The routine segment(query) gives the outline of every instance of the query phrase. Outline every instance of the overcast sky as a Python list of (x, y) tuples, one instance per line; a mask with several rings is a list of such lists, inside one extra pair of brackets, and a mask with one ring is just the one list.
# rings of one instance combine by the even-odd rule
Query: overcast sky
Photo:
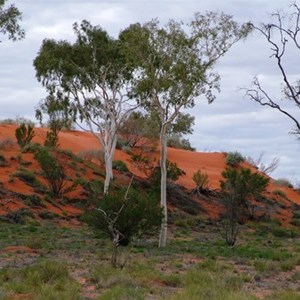
[[(45, 96), (45, 91), (35, 78), (35, 72), (31, 62), (37, 55), (43, 39), (48, 38), (74, 40), (72, 24), (86, 19), (94, 25), (99, 25), (106, 30), (113, 36), (117, 36), (119, 31), (136, 22), (143, 23), (157, 17), (163, 25), (169, 19), (188, 21), (193, 17), (194, 12), (221, 11), (234, 16), (235, 20), (239, 22), (252, 22), (258, 24), (262, 22), (268, 22), (270, 13), (274, 12), (280, 9), (288, 9), (290, 2), (286, 0), (164, 0), (157, 1), (141, 0), (113, 0), (109, 1), (93, 0), (15, 0), (7, 3), (15, 3), (23, 14), (22, 26), (26, 32), (25, 40), (14, 43), (3, 38), (0, 47), (0, 119), (22, 116), (34, 120), (34, 110), (40, 99)], [(244, 87), (250, 87), (253, 77), (257, 75), (263, 80), (264, 86), (275, 96), (280, 96), (280, 77), (274, 61), (269, 57), (271, 53), (268, 44), (255, 33), (250, 36), (246, 41), (235, 45), (220, 61), (216, 68), (221, 76), (221, 92), (213, 104), (208, 105), (205, 99), (198, 99), (195, 108), (189, 112), (197, 118), (193, 135), (189, 137), (192, 144), (199, 151), (238, 151), (247, 156), (257, 158), (261, 152), (265, 152), (264, 163), (268, 163), (275, 157), (280, 157), (280, 165), (272, 175), (275, 179), (284, 177), (296, 182), (300, 182), (300, 142), (287, 133), (293, 128), (291, 122), (278, 112), (258, 105), (245, 98), (239, 88)], [(294, 76), (299, 78), (299, 56), (288, 57), (289, 70)]]

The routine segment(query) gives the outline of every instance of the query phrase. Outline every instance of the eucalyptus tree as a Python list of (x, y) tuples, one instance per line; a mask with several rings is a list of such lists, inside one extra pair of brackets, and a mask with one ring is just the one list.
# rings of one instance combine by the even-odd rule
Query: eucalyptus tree
[(4, 35), (8, 35), (8, 38), (14, 41), (20, 39), (24, 38), (25, 34), (24, 30), (21, 28), (18, 22), (21, 20), (22, 15), (18, 8), (13, 4), (12, 4), (7, 7), (5, 7), (5, 2), (7, 2), (7, 0), (0, 0), (0, 34)]
[(108, 192), (110, 181), (113, 177), (112, 165), (117, 139), (117, 131), (124, 118), (135, 108), (136, 104), (132, 104), (130, 92), (131, 88), (131, 70), (126, 66), (124, 54), (120, 50), (120, 41), (109, 36), (107, 32), (98, 26), (92, 26), (88, 21), (82, 21), (81, 24), (74, 23), (73, 28), (77, 38), (74, 44), (66, 41), (44, 40), (34, 63), (37, 78), (47, 90), (50, 96), (62, 102), (68, 102), (74, 119), (81, 126), (92, 133), (99, 141), (104, 151), (104, 156), (106, 171), (106, 176), (104, 186), (104, 193)]
[(156, 110), (159, 116), (161, 152), (160, 156), (161, 178), (161, 204), (164, 214), (159, 241), (159, 247), (165, 247), (167, 237), (167, 209), (166, 188), (167, 134), (170, 123), (175, 122), (182, 110), (193, 107), (200, 96), (206, 97), (209, 103), (213, 102), (215, 98), (213, 91), (220, 91), (220, 77), (214, 70), (216, 63), (229, 49), (233, 44), (246, 37), (250, 29), (249, 24), (238, 25), (230, 16), (220, 13), (209, 12), (204, 15), (196, 13), (193, 20), (188, 25), (171, 20), (164, 26), (160, 26), (158, 20), (153, 20), (143, 25), (138, 23), (130, 26), (121, 33), (120, 39), (127, 55), (128, 63), (135, 67), (134, 82), (135, 95), (144, 106)]
[(272, 14), (272, 18), (269, 23), (262, 24), (259, 26), (253, 25), (254, 30), (263, 37), (270, 49), (270, 57), (278, 69), (279, 75), (281, 79), (281, 84), (282, 94), (272, 95), (271, 91), (266, 89), (264, 85), (258, 77), (254, 78), (251, 88), (245, 90), (247, 97), (263, 106), (269, 107), (280, 112), (288, 118), (294, 126), (293, 134), (300, 135), (300, 121), (299, 117), (300, 99), (300, 79), (298, 70), (293, 71), (293, 67), (298, 65), (294, 64), (298, 61), (300, 52), (300, 6), (295, 2), (290, 6), (291, 10), (290, 13), (277, 12)]

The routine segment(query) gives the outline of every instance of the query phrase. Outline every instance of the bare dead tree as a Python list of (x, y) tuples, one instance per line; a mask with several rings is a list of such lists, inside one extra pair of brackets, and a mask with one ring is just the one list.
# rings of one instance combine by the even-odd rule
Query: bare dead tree
[(252, 157), (246, 157), (246, 161), (252, 165), (257, 167), (258, 169), (258, 170), (267, 175), (269, 175), (276, 170), (279, 164), (280, 160), (278, 157), (274, 157), (271, 162), (270, 162), (267, 164), (263, 163), (263, 158), (266, 152), (262, 151), (257, 159), (253, 159)]
[(291, 51), (300, 51), (300, 8), (295, 1), (290, 7), (293, 11), (289, 14), (285, 14), (280, 11), (278, 11), (272, 15), (273, 23), (263, 24), (259, 26), (252, 25), (254, 29), (264, 37), (270, 46), (271, 52), (270, 58), (274, 58), (282, 79), (282, 92), (281, 97), (275, 98), (270, 95), (270, 92), (263, 87), (258, 77), (255, 77), (253, 81), (253, 87), (250, 89), (246, 89), (246, 95), (247, 97), (263, 106), (267, 106), (279, 111), (290, 119), (294, 126), (293, 134), (300, 135), (300, 121), (295, 112), (289, 109), (290, 104), (293, 104), (298, 110), (300, 107), (300, 78), (295, 79), (293, 75), (288, 73), (287, 61), (289, 60)]

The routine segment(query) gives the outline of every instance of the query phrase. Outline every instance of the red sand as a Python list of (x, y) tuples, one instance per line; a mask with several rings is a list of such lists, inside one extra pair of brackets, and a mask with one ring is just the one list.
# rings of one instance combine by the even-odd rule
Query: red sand
[[(222, 153), (208, 153), (192, 152), (179, 149), (168, 148), (168, 159), (173, 162), (176, 162), (178, 166), (186, 172), (186, 175), (181, 177), (177, 182), (189, 189), (193, 189), (195, 185), (192, 179), (193, 174), (199, 169), (203, 172), (205, 172), (209, 175), (210, 188), (215, 189), (219, 188), (219, 184), (222, 177), (221, 174), (225, 167), (225, 155)], [(99, 141), (91, 133), (76, 131), (66, 131), (59, 134), (59, 144), (62, 149), (71, 150), (76, 153), (87, 150), (97, 150), (101, 147)], [(24, 194), (32, 194), (32, 189), (15, 177), (14, 182), (9, 182), (9, 175), (14, 172), (17, 165), (17, 161), (10, 161), (10, 167), (0, 167), (0, 181), (10, 190)], [(268, 192), (272, 193), (276, 189), (282, 190), (292, 202), (300, 205), (300, 195), (292, 189), (285, 187), (278, 187), (271, 181), (268, 187)], [(122, 160), (126, 162), (131, 172), (138, 176), (142, 177), (146, 176), (142, 172), (130, 164), (130, 156), (122, 151), (116, 150), (115, 160)], [(0, 140), (8, 138), (16, 142), (15, 135), (16, 125), (2, 125), (0, 128)], [(34, 142), (38, 142), (42, 144), (45, 138), (47, 130), (46, 128), (35, 128), (35, 133)], [(20, 153), (17, 145), (11, 150), (6, 150), (0, 151), (7, 157), (15, 157)], [(17, 205), (15, 202), (7, 203), (7, 208), (3, 207), (3, 201), (5, 200), (0, 198), (0, 213), (14, 208), (9, 206)], [(22, 158), (27, 161), (31, 161), (33, 164), (27, 168), (33, 168), (37, 167), (31, 154), (22, 154)], [(69, 214), (77, 214), (81, 211), (71, 206), (65, 206), (64, 211)], [(62, 211), (60, 209), (49, 204), (48, 207), (51, 211), (61, 215)], [(152, 154), (158, 161), (159, 155), (159, 150)], [(285, 213), (290, 216), (290, 211)], [(252, 170), (256, 169), (250, 166)], [(244, 164), (248, 167), (249, 165)]]

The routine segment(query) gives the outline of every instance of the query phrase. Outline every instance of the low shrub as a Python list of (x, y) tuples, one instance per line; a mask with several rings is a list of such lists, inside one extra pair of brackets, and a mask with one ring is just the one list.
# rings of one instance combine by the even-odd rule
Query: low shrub
[(274, 181), (274, 183), (275, 185), (282, 186), (286, 187), (294, 189), (292, 188), (294, 188), (293, 185), (288, 179), (284, 178), (280, 178)]
[(24, 202), (25, 202), (26, 205), (32, 207), (41, 207), (45, 206), (45, 204), (43, 200), (37, 195), (35, 194), (34, 194), (27, 196), (27, 197)]
[(41, 183), (38, 179), (33, 171), (27, 169), (21, 168), (20, 168), (11, 176), (13, 176), (18, 178), (30, 186), (34, 188), (40, 189), (44, 189), (43, 185)]
[(287, 198), (287, 196), (285, 192), (279, 189), (277, 189), (273, 191), (274, 196), (275, 195), (283, 198)]
[(115, 160), (117, 161), (113, 161), (112, 168), (119, 171), (124, 172), (128, 172), (129, 170), (125, 162), (124, 162), (120, 160)]
[(32, 212), (28, 209), (26, 208), (22, 208), (15, 211), (11, 212), (5, 216), (5, 220), (6, 219), (11, 222), (20, 224), (24, 224), (28, 218), (32, 218), (34, 217)]
[[(120, 244), (125, 246), (135, 238), (155, 233), (160, 226), (162, 217), (161, 209), (156, 198), (138, 191), (133, 190), (128, 192), (128, 200), (124, 200), (125, 190), (121, 190), (119, 191), (112, 191), (111, 193), (107, 194), (100, 200), (97, 208), (86, 212), (83, 219), (89, 225), (97, 232), (98, 232), (112, 238), (110, 228), (108, 227), (107, 218), (113, 220), (120, 211), (120, 212), (114, 224), (116, 230), (120, 232)], [(123, 207), (121, 211), (120, 210)]]
[(245, 159), (242, 155), (242, 154), (237, 151), (233, 152), (228, 152), (226, 158), (226, 163), (228, 166), (235, 167), (239, 165), (241, 163), (245, 161)]
[(15, 142), (13, 140), (9, 138), (5, 138), (5, 139), (0, 140), (0, 150), (11, 150), (15, 144)]
[(51, 193), (55, 196), (61, 196), (64, 187), (66, 183), (66, 176), (65, 171), (63, 166), (55, 156), (46, 148), (40, 148), (38, 152), (36, 153), (35, 157), (40, 165), (44, 173), (45, 178), (48, 180), (50, 188)]
[(195, 184), (196, 184), (196, 188), (198, 191), (202, 189), (208, 188), (209, 182), (209, 178), (207, 173), (203, 173), (200, 169), (194, 173), (192, 178)]
[(104, 164), (104, 151), (102, 150), (87, 150), (83, 151), (80, 151), (78, 154), (79, 157), (85, 160), (89, 161), (96, 160), (100, 162), (100, 164)]
[(17, 141), (21, 148), (22, 148), (29, 144), (35, 135), (34, 130), (34, 126), (30, 125), (31, 124), (25, 125), (27, 124), (23, 123), (15, 130), (15, 134)]

